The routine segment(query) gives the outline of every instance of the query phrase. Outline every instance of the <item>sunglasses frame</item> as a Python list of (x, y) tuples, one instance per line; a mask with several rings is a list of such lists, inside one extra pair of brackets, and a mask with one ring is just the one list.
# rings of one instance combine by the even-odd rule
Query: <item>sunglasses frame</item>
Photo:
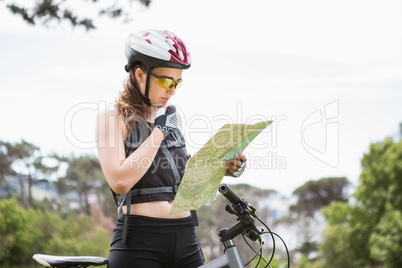
[[(149, 73), (158, 80), (159, 80), (159, 84), (157, 81), (157, 84), (166, 90), (170, 90), (174, 88), (177, 90), (181, 85), (183, 83), (183, 79), (181, 78), (177, 80), (177, 81), (172, 78), (167, 77), (159, 76), (153, 73)], [(169, 86), (165, 86), (163, 82), (161, 82), (162, 79), (166, 79), (172, 81), (171, 85)]]

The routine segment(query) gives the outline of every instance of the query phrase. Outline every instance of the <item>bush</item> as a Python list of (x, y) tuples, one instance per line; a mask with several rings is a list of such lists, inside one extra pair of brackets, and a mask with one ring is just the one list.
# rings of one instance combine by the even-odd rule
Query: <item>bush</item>
[(32, 259), (33, 254), (40, 253), (54, 255), (90, 255), (106, 257), (109, 249), (110, 236), (104, 228), (95, 225), (89, 216), (83, 215), (76, 217), (70, 217), (63, 219), (59, 214), (52, 212), (32, 209), (24, 210), (15, 199), (4, 199), (0, 201), (0, 267), (10, 268), (27, 267), (38, 267)]

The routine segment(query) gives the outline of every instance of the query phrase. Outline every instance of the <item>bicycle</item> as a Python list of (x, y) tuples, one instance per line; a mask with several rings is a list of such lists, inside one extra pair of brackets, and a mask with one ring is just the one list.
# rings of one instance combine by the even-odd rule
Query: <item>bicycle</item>
[[(266, 224), (259, 219), (255, 214), (256, 210), (252, 205), (234, 192), (228, 185), (223, 183), (219, 187), (219, 191), (225, 198), (231, 202), (231, 206), (226, 205), (225, 210), (229, 213), (237, 216), (237, 223), (230, 228), (224, 228), (218, 234), (223, 245), (224, 249), (224, 253), (220, 256), (199, 267), (200, 268), (243, 268), (257, 258), (258, 261), (255, 267), (259, 267), (260, 263), (266, 267), (270, 267), (275, 253), (275, 236), (281, 240), (286, 250), (287, 258), (287, 267), (290, 268), (290, 258), (288, 249), (283, 239), (277, 234), (271, 231)], [(108, 264), (106, 258), (94, 256), (59, 256), (39, 254), (35, 254), (33, 257), (38, 263), (46, 267), (61, 268), (82, 268), (92, 266), (99, 266)], [(256, 255), (251, 260), (244, 264), (237, 247), (233, 239), (241, 234), (248, 245)], [(260, 237), (264, 234), (268, 234), (271, 236), (273, 247), (270, 259), (266, 260), (262, 255), (262, 246), (264, 243)], [(259, 242), (260, 247), (257, 251), (247, 242), (246, 238)], [(255, 225), (255, 219), (264, 226), (266, 230)]]

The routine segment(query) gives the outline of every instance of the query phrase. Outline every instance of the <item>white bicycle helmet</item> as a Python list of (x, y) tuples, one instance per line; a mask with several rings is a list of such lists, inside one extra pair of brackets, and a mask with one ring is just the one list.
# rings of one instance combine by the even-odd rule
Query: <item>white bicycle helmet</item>
[(188, 69), (191, 64), (190, 55), (184, 42), (174, 33), (164, 30), (150, 29), (131, 34), (126, 40), (125, 45), (125, 53), (128, 63), (126, 66), (126, 71), (136, 62), (140, 61), (148, 67), (152, 68), (159, 67), (166, 67), (184, 69)]
[(152, 106), (149, 99), (149, 84), (150, 74), (152, 73), (152, 69), (158, 67), (163, 67), (183, 69), (188, 69), (191, 65), (191, 60), (189, 52), (184, 42), (174, 33), (164, 30), (148, 29), (130, 35), (125, 42), (125, 53), (127, 60), (127, 66), (126, 64), (125, 69), (128, 73), (130, 69), (136, 62), (140, 62), (149, 68), (147, 75), (147, 81), (145, 93), (145, 96), (140, 93), (144, 99), (145, 103), (150, 106)]

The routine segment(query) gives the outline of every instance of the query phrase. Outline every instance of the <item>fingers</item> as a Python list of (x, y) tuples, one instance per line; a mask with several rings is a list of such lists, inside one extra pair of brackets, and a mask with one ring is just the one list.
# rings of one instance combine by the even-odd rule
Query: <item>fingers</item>
[(228, 167), (237, 168), (235, 167), (240, 167), (242, 165), (242, 161), (238, 160), (234, 158), (233, 159), (229, 159), (227, 163)]
[(246, 160), (246, 156), (243, 154), (242, 154), (238, 153), (240, 154), (235, 154), (234, 158), (235, 156), (235, 158), (241, 160), (239, 161), (244, 162)]
[[(179, 122), (175, 107), (173, 106), (167, 106), (165, 105), (158, 109), (155, 116), (154, 126), (157, 128), (161, 129), (164, 134), (165, 138), (173, 132), (179, 129)], [(166, 113), (166, 108), (170, 108), (171, 109), (167, 112)]]
[(245, 160), (246, 160), (246, 156), (243, 154), (235, 154), (234, 158), (229, 159), (226, 163), (227, 166), (229, 171), (232, 173), (233, 173), (239, 170), (239, 169), (242, 165)]
[(175, 113), (176, 111), (176, 107), (171, 105), (170, 104), (167, 108), (166, 113), (170, 112), (171, 113)]
[(227, 162), (226, 164), (228, 168), (228, 170), (232, 173), (236, 172), (239, 168), (240, 167), (230, 162)]

